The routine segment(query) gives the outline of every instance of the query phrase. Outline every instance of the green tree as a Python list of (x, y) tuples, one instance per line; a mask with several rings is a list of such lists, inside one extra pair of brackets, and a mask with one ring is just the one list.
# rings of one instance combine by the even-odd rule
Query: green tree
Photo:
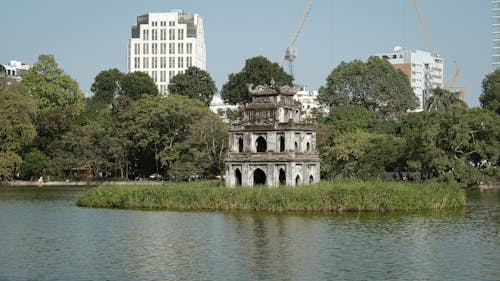
[(74, 117), (80, 113), (84, 105), (84, 100), (83, 93), (79, 90), (78, 83), (60, 69), (57, 64), (53, 55), (40, 55), (38, 62), (34, 64), (30, 70), (24, 73), (21, 83), (36, 100), (39, 108), (36, 123), (38, 135), (37, 143), (42, 152), (48, 154), (47, 147), (53, 140), (59, 138), (70, 129), (70, 125)]
[(117, 69), (113, 68), (108, 70), (102, 71), (96, 76), (94, 82), (91, 87), (91, 90), (94, 94), (93, 99), (98, 101), (104, 104), (112, 104), (115, 98), (121, 94), (122, 89), (121, 85), (125, 75)]
[(123, 95), (132, 99), (132, 100), (136, 100), (140, 99), (144, 95), (158, 95), (158, 89), (156, 85), (152, 79), (149, 75), (143, 72), (134, 72), (126, 74), (123, 78), (121, 86), (122, 94)]
[(429, 172), (440, 180), (450, 182), (456, 182), (466, 185), (474, 185), (481, 181), (485, 180), (486, 171), (490, 168), (495, 169), (499, 165), (500, 147), (500, 119), (491, 111), (475, 109), (470, 110), (460, 107), (454, 107), (446, 111), (438, 111), (427, 114), (422, 130), (420, 144), (422, 153), (420, 157), (423, 169)]
[(168, 88), (169, 93), (174, 94), (185, 96), (187, 97), (201, 100), (204, 104), (208, 106), (217, 90), (215, 83), (209, 73), (197, 67), (193, 66), (187, 69), (184, 73), (178, 74), (171, 79)]
[(370, 57), (366, 63), (356, 60), (349, 63), (342, 62), (326, 79), (326, 84), (320, 88), (319, 99), (321, 103), (328, 105), (332, 109), (336, 107), (348, 104), (357, 104), (369, 110), (373, 110), (381, 117), (385, 119), (398, 119), (405, 115), (408, 110), (414, 108), (417, 104), (417, 99), (412, 90), (408, 79), (403, 72), (396, 70), (388, 61), (375, 57)]
[(364, 178), (381, 177), (385, 171), (392, 171), (401, 169), (402, 161), (401, 157), (404, 147), (404, 143), (402, 139), (390, 135), (369, 133), (360, 130), (344, 134), (334, 139), (331, 144), (322, 156), (322, 164), (328, 169), (323, 171), (324, 175), (329, 178), (338, 176), (345, 177), (360, 177)]
[(178, 160), (185, 156), (182, 152), (186, 151), (184, 143), (188, 135), (190, 126), (197, 120), (204, 118), (209, 110), (200, 101), (177, 95), (170, 95), (166, 97), (154, 96), (147, 96), (135, 102), (132, 106), (129, 113), (133, 118), (128, 126), (130, 129), (130, 134), (135, 144), (144, 154), (153, 156), (153, 162), (156, 163), (154, 168), (158, 173), (162, 168), (167, 177), (175, 177), (176, 175), (172, 173)]
[(224, 170), (224, 165), (225, 153), (228, 147), (228, 140), (229, 134), (228, 129), (228, 125), (221, 121), (220, 117), (211, 112), (206, 112), (204, 118), (198, 120), (189, 127), (189, 134), (186, 143), (192, 148), (193, 158), (198, 165), (197, 170), (206, 175), (221, 175)]
[(40, 55), (37, 61), (29, 71), (25, 72), (21, 83), (25, 86), (33, 97), (35, 97), (38, 103), (40, 113), (44, 113), (62, 109), (74, 117), (83, 107), (83, 93), (79, 90), (78, 83), (74, 80), (61, 69), (59, 68), (53, 55)]
[(482, 82), (482, 92), (479, 99), (482, 107), (497, 113), (500, 114), (500, 69), (498, 69), (493, 72), (487, 75)]
[(239, 73), (233, 73), (228, 76), (228, 82), (222, 86), (221, 96), (224, 101), (230, 104), (244, 104), (251, 101), (251, 97), (248, 91), (247, 84), (260, 85), (268, 85), (272, 79), (279, 85), (291, 85), (293, 82), (293, 77), (285, 72), (277, 63), (273, 63), (266, 58), (261, 56), (251, 58), (246, 60), (244, 68)]
[(33, 148), (27, 153), (23, 156), (24, 160), (21, 170), (24, 177), (29, 178), (37, 178), (41, 176), (47, 175), (48, 169), (50, 162), (50, 158), (42, 152), (35, 148)]
[(0, 87), (0, 98), (2, 101), (0, 104), (0, 176), (4, 176), (9, 177), (13, 176), (14, 172), (18, 171), (22, 163), (21, 152), (32, 143), (36, 136), (36, 130), (32, 120), (36, 117), (37, 108), (35, 100), (27, 94), (25, 88), (20, 84), (14, 83), (9, 85)]
[(452, 107), (465, 106), (465, 104), (460, 101), (458, 93), (451, 92), (451, 91), (439, 88), (434, 88), (432, 94), (426, 101), (426, 111), (447, 110)]

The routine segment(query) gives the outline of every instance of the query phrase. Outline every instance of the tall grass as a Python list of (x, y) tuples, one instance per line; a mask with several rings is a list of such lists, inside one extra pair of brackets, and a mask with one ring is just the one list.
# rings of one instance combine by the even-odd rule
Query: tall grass
[(251, 187), (225, 188), (222, 183), (209, 181), (185, 183), (174, 183), (161, 186), (101, 186), (87, 191), (78, 200), (77, 205), (88, 207), (117, 208), (162, 209), (215, 210), (318, 211), (385, 211), (454, 208), (465, 206), (465, 191), (455, 186), (432, 182), (420, 184), (378, 181), (339, 180), (335, 181), (324, 181), (311, 186), (267, 188), (263, 186)]

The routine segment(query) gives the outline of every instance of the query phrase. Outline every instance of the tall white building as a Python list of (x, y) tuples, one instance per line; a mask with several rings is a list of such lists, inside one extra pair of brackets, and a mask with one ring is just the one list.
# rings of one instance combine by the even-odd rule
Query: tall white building
[(493, 69), (497, 69), (500, 68), (500, 0), (492, 0), (491, 2), (492, 14), (492, 65)]
[(416, 111), (422, 111), (425, 107), (425, 103), (432, 93), (432, 89), (439, 87), (444, 89), (444, 76), (443, 71), (444, 63), (443, 59), (428, 52), (417, 50), (405, 50), (400, 47), (396, 47), (392, 53), (381, 54), (375, 55), (381, 58), (385, 59), (397, 69), (399, 69), (405, 73), (410, 80), (411, 86), (416, 96), (419, 100), (419, 105), (416, 109)]
[(203, 21), (202, 17), (197, 14), (186, 13), (181, 10), (172, 10), (171, 12), (161, 13), (151, 13), (143, 15), (137, 17), (136, 25), (132, 26), (131, 33), (131, 37), (128, 44), (127, 59), (127, 68), (128, 72), (142, 71), (148, 74), (154, 80), (161, 94), (167, 94), (167, 87), (171, 79), (191, 66), (195, 66), (206, 71), (206, 51), (204, 35)]

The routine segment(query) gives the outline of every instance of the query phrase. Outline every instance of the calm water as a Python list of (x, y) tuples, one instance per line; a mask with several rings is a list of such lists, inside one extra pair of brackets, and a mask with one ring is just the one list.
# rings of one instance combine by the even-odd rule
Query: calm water
[(75, 207), (75, 200), (85, 189), (72, 187), (14, 188), (0, 187), (0, 280), (500, 280), (500, 192), (469, 192), (467, 209), (449, 211), (381, 214), (291, 214), (149, 211), (93, 209)]

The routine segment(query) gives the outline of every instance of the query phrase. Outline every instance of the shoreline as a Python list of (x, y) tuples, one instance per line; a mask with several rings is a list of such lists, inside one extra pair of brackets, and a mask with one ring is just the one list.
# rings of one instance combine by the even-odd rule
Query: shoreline
[(0, 182), (0, 186), (18, 187), (25, 186), (93, 186), (110, 185), (114, 186), (137, 185), (159, 185), (166, 184), (166, 182), (158, 181), (46, 181), (42, 182), (36, 181), (27, 181), (18, 180), (14, 181), (4, 181)]

